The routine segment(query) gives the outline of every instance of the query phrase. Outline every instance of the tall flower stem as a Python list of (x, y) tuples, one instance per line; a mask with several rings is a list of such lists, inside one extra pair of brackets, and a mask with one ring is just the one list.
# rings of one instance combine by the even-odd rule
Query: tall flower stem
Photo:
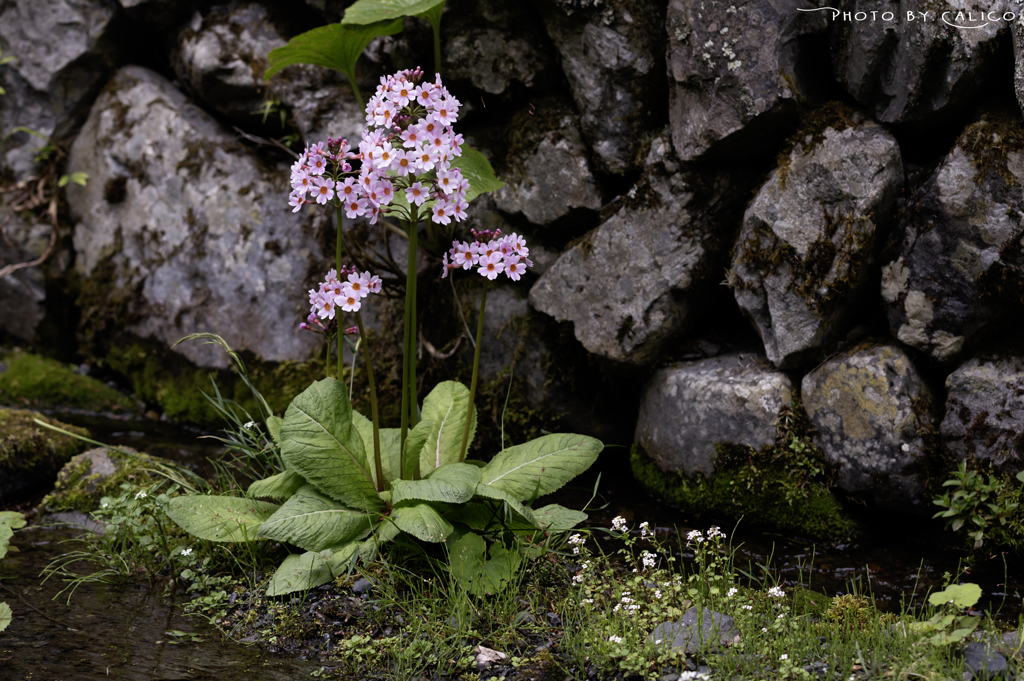
[(369, 350), (369, 346), (360, 312), (356, 311), (355, 316), (363, 349), (369, 386), (371, 409), (371, 415), (373, 427), (373, 438), (374, 460), (378, 492), (385, 490), (385, 481), (383, 476), (379, 434), (379, 420), (377, 398), (375, 386), (375, 382)]
[[(342, 270), (342, 242), (343, 236), (342, 205), (339, 200), (336, 205), (336, 220), (337, 224), (336, 237), (336, 268), (339, 275)], [(339, 381), (343, 380), (343, 353), (342, 332), (340, 323), (339, 322), (338, 338), (337, 379)]]
[(416, 360), (415, 354), (416, 338), (416, 301), (418, 241), (418, 220), (415, 208), (413, 205), (409, 227), (409, 233), (406, 289), (402, 393), (400, 424), (400, 451), (404, 454), (408, 430), (416, 425), (419, 417), (416, 403)]
[(465, 423), (459, 459), (460, 463), (464, 461), (467, 453), (469, 436), (474, 409), (475, 396), (478, 378), (484, 315), (488, 287), (486, 281), (482, 289), (476, 336), (476, 340), (469, 400), (469, 407)]

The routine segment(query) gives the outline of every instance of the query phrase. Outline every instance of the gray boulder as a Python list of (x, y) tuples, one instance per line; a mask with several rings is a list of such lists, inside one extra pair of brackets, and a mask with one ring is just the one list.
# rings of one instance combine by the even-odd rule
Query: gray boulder
[(547, 225), (579, 209), (590, 210), (595, 217), (602, 204), (602, 199), (589, 165), (587, 150), (581, 138), (578, 119), (568, 106), (556, 100), (548, 99), (514, 117), (509, 127), (510, 144), (505, 161), (506, 168), (498, 173), (506, 185), (493, 194), (498, 209), (510, 214), (521, 213), (532, 224)]
[(673, 142), (680, 159), (690, 160), (714, 149), (711, 153), (745, 155), (765, 152), (787, 135), (796, 120), (800, 102), (812, 94), (813, 84), (804, 77), (805, 69), (796, 68), (802, 54), (800, 37), (828, 30), (824, 14), (798, 12), (796, 1), (774, 2), (759, 0), (742, 5), (740, 11), (731, 0), (670, 0), (667, 13), (668, 42), (669, 110)]
[[(39, 266), (17, 269), (0, 278), (0, 335), (5, 334), (20, 342), (31, 343), (34, 339), (37, 327), (45, 315), (45, 283), (43, 271)], [(50, 227), (45, 225), (30, 226), (6, 208), (0, 208), (0, 230), (7, 238), (0, 237), (0, 270), (12, 265), (34, 261), (46, 251), (48, 238), (39, 239), (39, 226), (45, 230), (44, 235), (49, 236)]]
[(642, 159), (636, 158), (645, 137), (662, 125), (665, 119), (655, 114), (665, 109), (665, 16), (663, 6), (654, 0), (625, 0), (621, 2), (558, 0), (535, 3), (543, 17), (547, 32), (561, 56), (562, 66), (581, 117), (582, 129), (600, 170), (612, 173), (622, 173), (637, 166)]
[(705, 288), (720, 265), (726, 245), (719, 225), (728, 183), (722, 176), (692, 173), (667, 174), (672, 163), (651, 165), (647, 174), (628, 194), (611, 217), (566, 251), (547, 269), (530, 291), (530, 303), (539, 311), (573, 323), (575, 336), (589, 352), (620, 362), (638, 365), (651, 363), (669, 340), (687, 330), (699, 313)]
[(888, 132), (874, 124), (841, 120), (800, 140), (785, 158), (782, 168), (774, 170), (747, 210), (727, 278), (742, 311), (752, 321), (761, 336), (768, 358), (782, 369), (817, 360), (827, 352), (848, 323), (857, 301), (863, 296), (876, 251), (876, 244), (884, 241), (892, 207), (904, 181), (898, 143)]
[(1023, 113), (1024, 111), (1024, 22), (1017, 21), (1012, 24), (1011, 28), (1014, 50), (1014, 84), (1017, 98)]
[(923, 497), (924, 477), (921, 465), (926, 450), (922, 434), (935, 425), (930, 392), (905, 353), (894, 345), (864, 344), (832, 358), (805, 376), (801, 388), (802, 403), (815, 432), (813, 439), (829, 460), (839, 464), (838, 488), (874, 503), (878, 508), (930, 515), (931, 507)]
[[(835, 18), (832, 36), (833, 68), (836, 78), (874, 119), (886, 123), (917, 121), (970, 104), (976, 95), (985, 91), (987, 73), (998, 70), (995, 65), (997, 34), (1004, 22), (978, 20), (979, 13), (998, 9), (991, 4), (974, 0), (953, 0), (940, 6), (920, 0), (905, 3), (898, 0), (846, 0), (838, 9), (850, 13), (854, 20)], [(948, 20), (966, 27), (958, 29), (942, 20), (941, 13), (949, 10)], [(914, 12), (916, 19), (907, 21), (907, 12)], [(857, 12), (865, 12), (863, 21), (855, 18)], [(891, 13), (892, 20), (885, 20), (886, 12)], [(956, 19), (961, 10), (964, 18)]]
[(906, 204), (891, 261), (882, 270), (881, 291), (893, 335), (904, 343), (921, 350), (937, 361), (951, 363), (960, 358), (964, 350), (1008, 315), (1020, 314), (1024, 281), (1019, 240), (1024, 199), (1019, 189), (1024, 180), (1024, 128), (1017, 119), (994, 117), (969, 125), (949, 154)]
[(295, 65), (285, 68), (268, 82), (263, 79), (269, 51), (286, 44), (289, 36), (284, 35), (265, 6), (255, 2), (238, 2), (230, 5), (215, 6), (203, 16), (197, 12), (192, 22), (180, 30), (172, 64), (179, 79), (195, 97), (238, 127), (277, 137), (296, 130), (306, 143), (326, 140), (328, 136), (347, 138), (354, 147), (366, 122), (346, 80), (335, 71), (317, 66)]
[(1021, 431), (1021, 425), (1024, 421), (1024, 357), (1012, 355), (993, 355), (970, 359), (950, 374), (946, 380), (947, 395), (945, 417), (941, 425), (942, 436), (951, 454), (961, 460), (969, 457), (991, 461), (999, 470), (1014, 474), (1023, 468), (1021, 461), (1024, 456), (1024, 435)]
[[(64, 137), (83, 121), (93, 100), (111, 72), (119, 56), (120, 7), (115, 0), (55, 0), (47, 2), (28, 0), (1, 0), (0, 5), (0, 42), (4, 57), (12, 56), (17, 59), (0, 68), (0, 83), (8, 93), (0, 97), (0, 134), (5, 134), (20, 125), (55, 139)], [(18, 180), (31, 175), (35, 168), (36, 148), (42, 145), (39, 138), (19, 131), (6, 140), (6, 162)]]
[(648, 635), (648, 639), (657, 646), (669, 649), (680, 649), (689, 655), (739, 642), (740, 634), (732, 617), (707, 609), (695, 606), (688, 610), (678, 622), (665, 622), (657, 625), (652, 633)]
[(676, 364), (656, 371), (644, 388), (634, 439), (664, 472), (682, 472), (689, 476), (699, 472), (708, 477), (715, 471), (716, 443), (747, 445), (756, 449), (775, 442), (777, 417), (782, 406), (792, 406), (792, 384), (786, 375), (773, 369), (756, 355), (736, 353), (709, 359)]
[[(209, 116), (191, 104), (161, 76), (134, 65), (119, 70), (96, 103), (70, 153), (69, 170), (89, 173), (87, 187), (68, 186), (67, 196), (74, 229), (76, 264), (89, 295), (83, 307), (83, 330), (87, 337), (125, 331), (170, 345), (193, 332), (217, 332), (236, 350), (249, 350), (267, 361), (305, 360), (318, 344), (312, 335), (296, 330), (308, 313), (306, 290), (324, 271), (316, 231), (326, 225), (326, 214), (316, 211), (293, 213), (288, 205), (288, 169), (265, 169)], [(174, 349), (202, 367), (226, 367), (229, 360), (220, 348), (189, 342)]]

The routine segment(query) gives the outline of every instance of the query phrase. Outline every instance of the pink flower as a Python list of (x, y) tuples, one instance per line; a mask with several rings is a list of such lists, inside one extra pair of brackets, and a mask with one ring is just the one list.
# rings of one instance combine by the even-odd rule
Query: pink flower
[[(369, 280), (368, 287), (369, 291), (376, 294), (381, 292), (382, 288), (382, 281), (377, 275), (373, 275)], [(369, 272), (365, 272), (364, 276), (369, 274)]]
[(303, 205), (309, 202), (304, 195), (304, 191), (301, 195), (297, 192), (293, 192), (289, 198), (289, 205), (293, 206), (292, 212), (295, 213), (299, 211)]
[(450, 171), (439, 170), (436, 175), (439, 189), (446, 194), (451, 194), (457, 185), (460, 173), (457, 168)]
[(525, 271), (525, 266), (520, 261), (520, 257), (513, 255), (505, 259), (504, 271), (507, 276), (514, 281), (519, 281), (520, 277)]
[(354, 273), (350, 274), (347, 279), (346, 289), (354, 292), (360, 298), (366, 297), (369, 293), (369, 284), (370, 272), (365, 272), (361, 275)]
[(392, 164), (392, 168), (398, 176), (407, 176), (415, 171), (416, 161), (414, 154), (399, 150), (394, 153), (394, 161)]
[(478, 273), (493, 281), (503, 271), (504, 263), (500, 252), (494, 252), (488, 256), (481, 256), (479, 260), (480, 267), (477, 269)]
[(406, 190), (406, 199), (410, 204), (414, 204), (421, 207), (427, 198), (427, 192), (423, 187), (421, 183), (417, 182), (409, 186)]
[(450, 224), (450, 216), (453, 212), (449, 207), (447, 201), (442, 198), (438, 198), (432, 210), (432, 222), (440, 224)]
[(443, 124), (450, 125), (454, 123), (457, 117), (457, 113), (461, 103), (453, 97), (447, 97), (443, 100), (435, 105), (434, 113), (432, 114), (433, 120)]
[(315, 181), (315, 186), (313, 193), (316, 197), (316, 203), (324, 205), (334, 197), (334, 189), (335, 183), (331, 178), (318, 177)]
[(350, 312), (358, 312), (361, 306), (361, 299), (356, 293), (349, 293), (343, 296), (339, 301), (343, 311)]
[(326, 161), (323, 156), (318, 154), (311, 157), (310, 158), (307, 165), (309, 169), (308, 171), (310, 175), (319, 176), (325, 172), (326, 168)]
[(307, 192), (312, 190), (313, 184), (313, 180), (307, 171), (303, 169), (292, 173), (291, 180), (293, 190), (300, 191), (303, 195)]
[(346, 216), (350, 219), (363, 216), (366, 211), (368, 203), (367, 199), (363, 198), (359, 198), (354, 200), (350, 200), (346, 205)]

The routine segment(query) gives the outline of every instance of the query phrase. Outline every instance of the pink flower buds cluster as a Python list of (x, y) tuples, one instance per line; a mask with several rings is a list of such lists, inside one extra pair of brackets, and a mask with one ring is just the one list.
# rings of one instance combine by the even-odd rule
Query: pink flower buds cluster
[[(319, 283), (318, 288), (309, 290), (309, 298), (311, 309), (307, 323), (300, 324), (300, 329), (321, 330), (325, 327), (316, 319), (333, 320), (336, 315), (340, 315), (339, 310), (347, 312), (358, 312), (363, 299), (371, 293), (380, 293), (382, 284), (379, 277), (370, 275), (370, 272), (357, 273), (354, 269), (342, 268), (340, 274), (333, 269), (328, 272), (324, 281)], [(346, 282), (340, 279), (347, 276)], [(349, 334), (350, 329), (344, 333)]]
[(505, 237), (500, 237), (500, 230), (482, 231), (471, 230), (474, 238), (472, 243), (454, 241), (452, 249), (443, 257), (444, 268), (442, 278), (446, 277), (449, 270), (478, 268), (476, 272), (492, 281), (503, 273), (514, 281), (518, 281), (527, 268), (533, 265), (524, 238), (515, 233)]
[[(422, 207), (428, 201), (432, 222), (446, 225), (466, 218), (468, 180), (450, 163), (462, 153), (463, 137), (452, 129), (461, 105), (443, 86), (439, 75), (431, 82), (422, 82), (423, 72), (415, 68), (384, 77), (366, 106), (367, 128), (359, 144), (358, 153), (350, 153), (344, 140), (334, 149), (330, 141), (325, 152), (322, 143), (311, 146), (293, 168), (293, 191), (290, 203), (296, 211), (306, 202), (329, 203), (336, 197), (348, 218), (368, 216), (372, 225), (381, 214), (405, 209), (393, 205), (396, 192), (401, 191), (410, 206)], [(341, 175), (353, 173), (347, 160), (361, 160), (359, 174), (342, 179)], [(322, 170), (330, 161), (335, 164), (333, 174)]]

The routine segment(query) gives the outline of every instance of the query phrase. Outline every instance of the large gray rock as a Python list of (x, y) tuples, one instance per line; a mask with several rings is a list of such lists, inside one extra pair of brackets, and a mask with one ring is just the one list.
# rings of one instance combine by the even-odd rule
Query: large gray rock
[[(269, 51), (286, 44), (289, 36), (284, 35), (266, 7), (256, 2), (237, 2), (230, 5), (215, 6), (205, 15), (197, 14), (191, 23), (182, 28), (172, 62), (176, 75), (197, 99), (241, 128), (277, 137), (296, 130), (306, 142), (326, 141), (328, 136), (348, 138), (354, 147), (366, 122), (346, 80), (335, 71), (317, 66), (295, 65), (285, 68), (268, 82), (263, 79)], [(272, 108), (263, 116), (265, 102), (272, 102)], [(286, 121), (283, 125), (279, 117), (283, 111)]]
[(1024, 418), (1024, 357), (1006, 354), (980, 357), (968, 360), (946, 378), (947, 395), (945, 416), (941, 426), (941, 433), (950, 452), (958, 459), (974, 458), (989, 460), (1000, 470), (1014, 474), (1024, 467), (1024, 434), (1021, 429)]
[[(977, 19), (983, 12), (1002, 11), (1014, 6), (1007, 3), (1001, 8), (987, 2), (972, 0), (954, 0), (938, 5), (927, 0), (844, 0), (836, 9), (851, 13), (851, 19), (835, 18), (832, 39), (833, 66), (836, 77), (876, 121), (891, 123), (924, 120), (934, 115), (970, 105), (975, 96), (985, 91), (988, 73), (1000, 71), (995, 65), (997, 33), (1006, 23)], [(941, 18), (944, 11), (950, 11), (946, 19), (965, 28), (952, 27)], [(885, 12), (893, 13), (891, 21), (882, 19)], [(906, 20), (908, 12), (914, 12), (915, 20)], [(865, 12), (864, 19), (856, 20), (857, 12)]]
[(688, 655), (739, 642), (740, 636), (734, 618), (699, 606), (694, 606), (688, 610), (678, 622), (665, 622), (657, 625), (652, 633), (648, 635), (648, 640), (657, 646), (669, 649), (680, 649)]
[(867, 344), (852, 349), (829, 360), (806, 375), (802, 381), (801, 394), (803, 406), (815, 431), (813, 438), (829, 460), (839, 464), (838, 488), (875, 504), (881, 509), (930, 514), (930, 503), (921, 497), (925, 487), (922, 461), (926, 451), (922, 434), (935, 425), (930, 392), (905, 353), (893, 345)]
[(786, 136), (796, 121), (800, 102), (812, 94), (813, 84), (805, 78), (806, 69), (797, 67), (802, 54), (800, 37), (828, 30), (824, 14), (798, 12), (796, 0), (780, 2), (753, 0), (738, 7), (730, 0), (670, 0), (667, 13), (670, 116), (673, 143), (680, 158), (688, 161), (714, 148), (715, 153), (734, 155), (762, 153)]
[[(0, 134), (4, 134), (19, 126), (27, 127), (52, 138), (63, 138), (85, 119), (90, 103), (109, 76), (119, 55), (120, 7), (115, 0), (55, 0), (44, 2), (29, 0), (0, 0), (0, 42), (4, 57), (12, 56), (17, 58), (0, 69), (0, 83), (8, 93), (0, 98)], [(39, 138), (20, 132), (6, 139), (6, 162), (18, 179), (26, 177), (34, 171), (35, 149), (41, 145)]]
[(688, 475), (700, 472), (709, 477), (714, 472), (716, 455), (715, 444), (722, 443), (747, 445), (756, 449), (775, 443), (777, 417), (782, 406), (792, 406), (792, 384), (786, 375), (771, 368), (757, 355), (736, 353), (699, 361), (680, 363), (658, 370), (644, 388), (634, 439), (664, 472), (682, 472)]
[[(305, 288), (323, 274), (316, 230), (327, 220), (323, 212), (292, 213), (288, 204), (288, 169), (271, 170), (261, 167), (256, 158), (158, 74), (135, 66), (120, 69), (100, 96), (70, 153), (69, 170), (89, 173), (87, 187), (69, 186), (67, 194), (74, 230), (76, 265), (93, 297), (107, 307), (82, 310), (85, 335), (126, 331), (171, 345), (191, 332), (217, 332), (236, 350), (248, 349), (266, 361), (306, 360), (318, 343), (311, 333), (299, 333), (296, 326), (309, 314)], [(189, 342), (174, 349), (202, 367), (225, 367), (229, 361), (220, 348)]]
[[(37, 327), (45, 315), (45, 282), (42, 269), (37, 266), (19, 269), (0, 279), (0, 331), (23, 343), (31, 343), (34, 339)], [(29, 225), (12, 212), (0, 208), (0, 232), (8, 238), (0, 237), (0, 270), (12, 265), (34, 261), (45, 252), (46, 246), (31, 238), (38, 228)], [(51, 231), (49, 226), (43, 226), (47, 234)]]
[(574, 0), (540, 1), (534, 3), (543, 16), (547, 32), (561, 56), (562, 69), (568, 81), (580, 115), (584, 135), (593, 152), (599, 169), (612, 173), (621, 173), (639, 165), (642, 159), (637, 158), (645, 135), (663, 126), (664, 118), (657, 113), (665, 110), (665, 16), (662, 4), (653, 0), (636, 0), (580, 2)]
[(701, 306), (704, 286), (717, 271), (725, 245), (721, 242), (723, 229), (716, 229), (728, 185), (724, 179), (707, 174), (668, 174), (666, 165), (656, 164), (625, 199), (621, 207), (607, 220), (559, 257), (530, 290), (530, 300), (535, 308), (560, 320), (572, 320), (576, 337), (589, 352), (620, 362), (643, 364), (653, 361), (666, 342), (691, 326)]
[(602, 205), (602, 199), (589, 165), (587, 150), (581, 139), (578, 120), (569, 107), (554, 99), (541, 101), (538, 106), (518, 114), (509, 125), (510, 142), (504, 169), (498, 173), (506, 185), (493, 194), (497, 208), (507, 213), (521, 213), (532, 224), (547, 225), (579, 209), (591, 210), (594, 217)]
[(1024, 112), (1024, 22), (1018, 21), (1012, 24), (1011, 28), (1014, 51), (1014, 84), (1017, 98), (1023, 114)]
[(900, 225), (896, 257), (882, 269), (881, 290), (893, 336), (941, 362), (952, 363), (962, 356), (962, 351), (1008, 315), (1020, 314), (1024, 279), (1019, 241), (1024, 198), (1019, 187), (1024, 183), (1024, 127), (1015, 119), (996, 117), (981, 120), (966, 129), (950, 153), (907, 203)]
[(819, 359), (829, 350), (849, 320), (858, 298), (863, 294), (877, 246), (885, 237), (893, 204), (902, 186), (903, 176), (899, 146), (891, 134), (875, 124), (844, 121), (807, 136), (792, 149), (781, 168), (774, 170), (747, 210), (728, 277), (741, 310), (750, 318), (761, 336), (768, 358), (779, 367), (790, 368)]
[(554, 48), (528, 3), (512, 3), (499, 0), (450, 0), (446, 5), (446, 13), (442, 22), (445, 80), (468, 80), (473, 86), (490, 95), (501, 95), (522, 87), (544, 89), (560, 77)]

